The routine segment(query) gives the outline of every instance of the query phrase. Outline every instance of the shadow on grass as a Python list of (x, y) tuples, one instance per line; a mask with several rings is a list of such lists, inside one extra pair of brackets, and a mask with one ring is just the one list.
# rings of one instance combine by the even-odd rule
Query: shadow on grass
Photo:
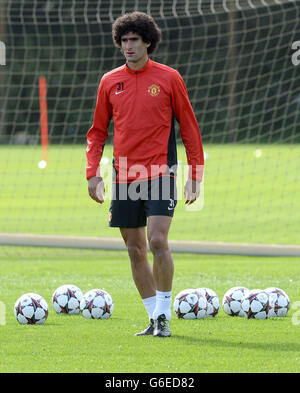
[(273, 352), (279, 351), (282, 352), (300, 352), (300, 343), (286, 343), (272, 342), (268, 340), (265, 342), (253, 342), (231, 341), (227, 341), (222, 339), (212, 338), (201, 338), (193, 336), (185, 336), (176, 334), (172, 334), (173, 339), (182, 340), (186, 344), (194, 344), (198, 346), (203, 345), (211, 345), (216, 347), (231, 348), (237, 349), (239, 347), (242, 349), (261, 350)]

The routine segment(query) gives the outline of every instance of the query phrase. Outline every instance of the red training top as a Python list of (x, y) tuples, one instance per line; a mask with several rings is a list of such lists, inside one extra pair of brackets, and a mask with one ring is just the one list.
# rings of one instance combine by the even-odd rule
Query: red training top
[(101, 173), (99, 165), (102, 155), (105, 141), (108, 137), (107, 128), (112, 117), (114, 122), (114, 166), (117, 182), (130, 182), (137, 179), (149, 179), (166, 172), (167, 168), (176, 168), (177, 158), (174, 118), (180, 123), (180, 132), (186, 151), (189, 168), (189, 177), (198, 181), (202, 180), (204, 161), (203, 148), (198, 124), (188, 97), (187, 89), (179, 72), (167, 66), (160, 64), (149, 59), (147, 63), (141, 70), (131, 70), (126, 64), (103, 75), (99, 86), (93, 124), (87, 134), (88, 145), (86, 151), (87, 162), (86, 171), (87, 180)]

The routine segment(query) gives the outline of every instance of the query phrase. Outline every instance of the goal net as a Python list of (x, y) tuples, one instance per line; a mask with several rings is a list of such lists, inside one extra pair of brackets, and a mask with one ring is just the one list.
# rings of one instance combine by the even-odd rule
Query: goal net
[[(124, 63), (121, 52), (113, 46), (110, 26), (119, 15), (136, 10), (151, 14), (162, 30), (162, 42), (153, 59), (177, 69), (184, 79), (201, 131), (205, 154), (205, 179), (202, 188), (202, 199), (187, 210), (182, 197), (178, 202), (170, 233), (172, 244), (186, 243), (185, 251), (192, 250), (200, 242), (205, 242), (217, 253), (217, 245), (244, 244), (251, 248), (262, 245), (292, 245), (299, 251), (300, 236), (300, 69), (297, 43), (300, 39), (300, 0), (166, 0), (162, 1), (132, 0), (44, 0), (7, 0), (0, 2), (0, 39), (1, 43), (0, 90), (0, 244), (26, 244), (71, 247), (119, 246), (119, 230), (108, 228), (108, 213), (110, 198), (113, 122), (109, 127), (109, 139), (105, 147), (101, 165), (107, 188), (105, 203), (100, 206), (89, 198), (85, 176), (86, 133), (91, 126), (99, 81), (104, 73)], [(182, 170), (179, 189), (182, 194), (186, 157), (177, 124), (179, 166)]]

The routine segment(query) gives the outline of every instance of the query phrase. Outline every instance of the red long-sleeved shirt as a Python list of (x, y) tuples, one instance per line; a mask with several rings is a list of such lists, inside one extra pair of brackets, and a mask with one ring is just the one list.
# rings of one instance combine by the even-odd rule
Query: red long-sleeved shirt
[(189, 177), (195, 180), (202, 181), (204, 162), (203, 148), (198, 124), (189, 100), (185, 84), (178, 71), (149, 59), (147, 63), (141, 70), (131, 70), (126, 64), (107, 73), (102, 77), (98, 92), (93, 124), (87, 134), (88, 145), (86, 151), (87, 162), (86, 171), (87, 179), (100, 174), (99, 164), (102, 156), (105, 141), (108, 137), (107, 128), (112, 117), (114, 122), (114, 134), (113, 138), (114, 150), (114, 166), (117, 182), (130, 182), (136, 179), (152, 178), (160, 174), (167, 165), (171, 167), (177, 164), (177, 159), (174, 118), (180, 123), (180, 133), (186, 150), (188, 166), (190, 166)]

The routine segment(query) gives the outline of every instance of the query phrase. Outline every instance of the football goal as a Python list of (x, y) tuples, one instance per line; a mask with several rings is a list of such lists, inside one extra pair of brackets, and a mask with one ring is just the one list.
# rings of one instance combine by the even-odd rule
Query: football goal
[(151, 14), (162, 31), (162, 42), (152, 59), (177, 69), (184, 79), (200, 127), (205, 153), (205, 176), (199, 201), (187, 208), (183, 196), (186, 160), (185, 149), (176, 123), (179, 175), (177, 181), (179, 199), (170, 231), (170, 247), (175, 252), (211, 253), (257, 255), (300, 255), (300, 68), (295, 41), (300, 41), (300, 0), (166, 0), (162, 1), (138, 0), (44, 0), (7, 0), (0, 3), (0, 49), (2, 56), (0, 64), (0, 245), (8, 245), (83, 248), (124, 249), (118, 229), (108, 228), (113, 150), (113, 121), (109, 126), (109, 138), (100, 164), (106, 187), (106, 202), (100, 206), (89, 198), (85, 176), (86, 134), (92, 123), (99, 82), (103, 74), (124, 63), (124, 58), (111, 40), (111, 25), (118, 16), (136, 10)]

